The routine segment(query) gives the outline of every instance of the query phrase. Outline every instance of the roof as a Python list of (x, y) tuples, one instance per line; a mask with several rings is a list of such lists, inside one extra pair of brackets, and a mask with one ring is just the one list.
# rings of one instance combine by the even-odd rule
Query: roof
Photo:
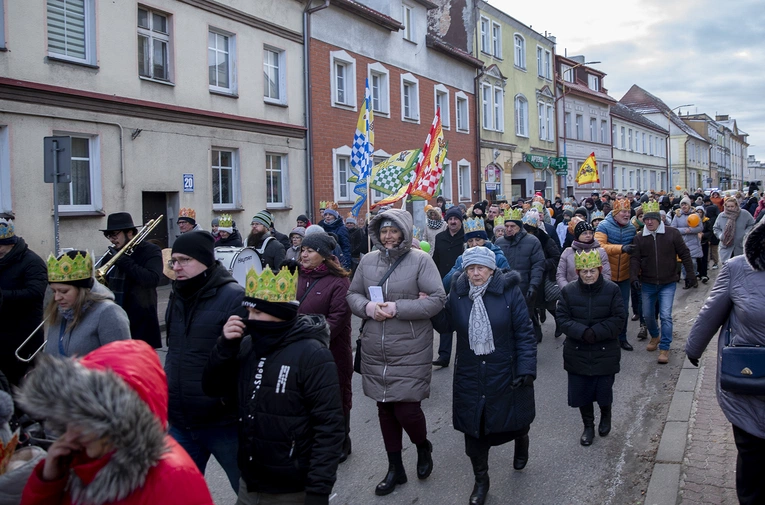
[(438, 7), (438, 5), (428, 0), (412, 0), (414, 1), (425, 7), (425, 8), (429, 10), (434, 9)]
[(428, 34), (426, 37), (426, 43), (427, 47), (431, 48), (461, 61), (476, 68), (483, 68), (484, 62), (468, 53), (450, 44), (435, 36)]
[(641, 114), (653, 114), (658, 113), (666, 117), (669, 113), (671, 123), (687, 135), (703, 141), (708, 142), (705, 138), (699, 134), (678, 117), (662, 100), (636, 85), (633, 85), (619, 102), (628, 106), (635, 111)]
[(634, 110), (628, 106), (618, 102), (610, 107), (610, 112), (611, 114), (631, 122), (660, 132), (665, 134), (669, 133), (667, 129), (650, 120), (640, 113)]
[(332, 0), (331, 5), (335, 6), (363, 18), (391, 31), (398, 31), (404, 29), (404, 25), (399, 21), (393, 18), (373, 9), (354, 0)]
[(567, 82), (569, 81), (564, 82), (560, 80), (557, 82), (564, 84), (566, 89), (568, 90), (567, 93), (570, 91), (579, 92), (577, 93), (587, 95), (590, 97), (608, 103), (616, 103), (617, 101), (606, 93), (601, 92), (590, 89), (587, 85), (577, 83)]

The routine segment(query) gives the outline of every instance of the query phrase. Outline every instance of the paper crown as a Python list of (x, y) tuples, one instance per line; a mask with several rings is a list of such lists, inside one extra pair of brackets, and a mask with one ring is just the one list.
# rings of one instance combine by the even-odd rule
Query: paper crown
[(338, 205), (336, 202), (332, 201), (320, 201), (319, 205), (320, 209), (331, 209), (336, 210), (338, 209)]
[(539, 226), (540, 217), (539, 213), (536, 209), (532, 209), (527, 212), (523, 217), (522, 222), (523, 224), (535, 227)]
[(269, 268), (264, 268), (263, 272), (259, 275), (252, 266), (247, 273), (245, 287), (245, 296), (248, 298), (255, 298), (271, 302), (287, 303), (296, 301), (297, 283), (298, 275), (296, 270), (293, 274), (284, 266), (277, 275)]
[(564, 211), (568, 211), (567, 210), (573, 213), (575, 210), (574, 206), (570, 205), (571, 204), (567, 204), (562, 207), (563, 212)]
[(616, 199), (612, 205), (612, 211), (616, 213), (624, 210), (631, 210), (631, 206), (629, 200), (625, 199)]
[(90, 279), (93, 274), (93, 264), (92, 257), (86, 251), (84, 257), (81, 250), (72, 258), (67, 254), (63, 254), (57, 259), (51, 254), (47, 260), (48, 282), (60, 282), (64, 283), (74, 281)]
[(219, 227), (226, 228), (231, 228), (233, 225), (233, 220), (231, 215), (227, 214), (222, 214), (219, 218)]
[(602, 221), (605, 217), (605, 214), (601, 211), (594, 211), (591, 215), (590, 222), (591, 222), (598, 219)]
[(599, 251), (595, 248), (594, 250), (577, 252), (575, 256), (575, 270), (581, 270), (602, 267), (602, 263)]
[(494, 219), (494, 226), (496, 227), (500, 227), (504, 225), (504, 222), (506, 218), (506, 215), (500, 215)]
[(510, 204), (506, 202), (504, 202), (500, 204), (500, 209), (502, 209), (504, 211), (510, 208)]
[(421, 232), (422, 234), (421, 229), (416, 226), (413, 226), (413, 237), (418, 239), (418, 240), (422, 237)]
[(641, 206), (644, 215), (648, 213), (659, 213), (660, 211), (660, 207), (658, 202), (646, 201), (648, 202), (644, 202)]
[(196, 220), (196, 213), (194, 209), (190, 208), (181, 208), (178, 217), (181, 218), (187, 218)]
[(469, 233), (478, 232), (485, 232), (485, 224), (483, 218), (469, 218), (463, 222), (463, 226), (465, 235)]
[(535, 209), (541, 214), (543, 211), (544, 207), (544, 203), (537, 200), (534, 200), (531, 204), (531, 208)]
[(14, 224), (12, 220), (7, 220), (3, 218), (0, 218), (0, 240), (7, 239), (11, 238), (15, 236), (15, 228)]
[(515, 208), (517, 209), (512, 209), (506, 210), (505, 217), (505, 221), (509, 220), (520, 221), (522, 220), (523, 216), (523, 211), (520, 209)]

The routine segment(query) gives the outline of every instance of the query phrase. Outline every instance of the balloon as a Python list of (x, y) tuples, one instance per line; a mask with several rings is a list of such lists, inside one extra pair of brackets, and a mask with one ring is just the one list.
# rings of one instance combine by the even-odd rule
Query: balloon
[(693, 228), (699, 225), (700, 223), (700, 218), (698, 214), (694, 213), (693, 213), (688, 216), (687, 222), (689, 227)]
[(679, 191), (680, 190), (683, 188), (679, 185), (677, 185), (676, 184), (675, 189)]
[(423, 240), (421, 241), (420, 242), (420, 248), (426, 253), (430, 251), (431, 247), (428, 241)]

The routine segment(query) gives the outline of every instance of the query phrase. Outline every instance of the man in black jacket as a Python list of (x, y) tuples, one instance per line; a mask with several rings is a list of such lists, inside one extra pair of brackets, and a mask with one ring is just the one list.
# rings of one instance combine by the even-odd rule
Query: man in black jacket
[[(464, 244), (463, 215), (462, 211), (457, 205), (447, 210), (445, 217), (448, 228), (436, 235), (434, 246), (433, 258), (442, 279), (447, 275), (464, 251)], [(433, 366), (448, 367), (450, 360), (452, 348), (453, 333), (445, 333), (440, 335), (439, 356), (437, 360), (433, 362)]]
[[(47, 283), (47, 271), (45, 262), (35, 253), (29, 249), (23, 238), (16, 235), (13, 221), (0, 218), (0, 292), (3, 302), (0, 308), (0, 321), (3, 321), (2, 336), (0, 340), (0, 369), (12, 384), (17, 386), (31, 364), (20, 362), (14, 355), (21, 343), (41, 324), (43, 317), (43, 301)], [(41, 328), (19, 354), (26, 358), (42, 345), (44, 337)]]
[[(239, 466), (242, 476), (240, 481), (238, 503), (271, 503), (302, 505), (327, 505), (335, 480), (345, 433), (344, 420), (336, 366), (329, 348), (329, 330), (323, 315), (297, 315), (298, 304), (296, 300), (297, 276), (284, 269), (279, 273), (275, 282), (269, 271), (259, 277), (252, 269), (247, 275), (247, 292), (243, 304), (248, 310), (247, 320), (235, 315), (229, 318), (205, 368), (203, 383), (206, 393), (216, 396), (238, 389), (239, 405)], [(280, 291), (274, 286), (288, 286)]]
[(167, 340), (168, 350), (164, 366), (168, 381), (170, 433), (189, 454), (203, 474), (211, 453), (224, 469), (234, 491), (238, 493), (240, 473), (237, 464), (238, 437), (236, 423), (236, 399), (232, 391), (215, 397), (207, 396), (202, 389), (202, 375), (209, 356), (229, 316), (233, 313), (245, 314), (241, 305), (245, 291), (214, 258), (214, 240), (211, 234), (205, 232), (185, 233), (174, 242), (170, 264), (176, 275), (166, 313)]
[(260, 257), (262, 268), (268, 266), (273, 270), (277, 270), (286, 257), (286, 249), (270, 232), (273, 225), (273, 217), (267, 210), (262, 210), (252, 217), (251, 226), (251, 232), (246, 241), (246, 245), (255, 249)]
[[(162, 347), (161, 335), (157, 313), (157, 289), (162, 273), (162, 253), (159, 247), (144, 240), (133, 248), (132, 253), (122, 254), (106, 277), (109, 289), (114, 293), (116, 303), (124, 309), (130, 321), (131, 338), (145, 341), (155, 349)], [(97, 269), (113, 258), (138, 232), (131, 215), (125, 211), (108, 215), (106, 229), (101, 230), (112, 245), (96, 266)]]

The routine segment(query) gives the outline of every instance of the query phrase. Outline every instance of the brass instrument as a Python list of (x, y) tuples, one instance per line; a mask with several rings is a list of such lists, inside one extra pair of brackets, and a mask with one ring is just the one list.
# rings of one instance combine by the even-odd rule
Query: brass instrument
[(23, 358), (19, 355), (21, 350), (33, 337), (43, 326), (47, 319), (46, 317), (35, 329), (15, 351), (15, 355), (17, 359), (25, 363), (28, 363), (33, 360), (36, 355), (44, 348), (47, 342), (47, 339), (44, 340), (42, 344), (32, 355), (27, 358)]
[(99, 268), (95, 269), (95, 277), (99, 282), (105, 286), (108, 286), (107, 276), (117, 261), (123, 254), (132, 255), (133, 249), (143, 241), (163, 219), (163, 215), (161, 215), (155, 219), (150, 220), (135, 236), (118, 251), (109, 261)]

